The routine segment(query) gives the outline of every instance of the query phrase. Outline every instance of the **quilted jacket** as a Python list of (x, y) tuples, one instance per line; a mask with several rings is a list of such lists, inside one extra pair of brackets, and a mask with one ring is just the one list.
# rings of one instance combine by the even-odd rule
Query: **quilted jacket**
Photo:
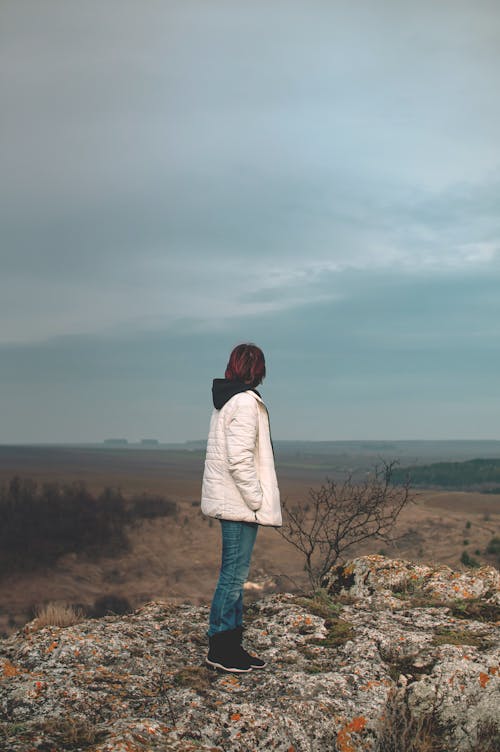
[(282, 522), (279, 491), (277, 482), (267, 409), (260, 396), (249, 387), (228, 399), (220, 409), (215, 408), (211, 416), (202, 487), (202, 512), (210, 517), (239, 521), (256, 522), (262, 525), (281, 526)]

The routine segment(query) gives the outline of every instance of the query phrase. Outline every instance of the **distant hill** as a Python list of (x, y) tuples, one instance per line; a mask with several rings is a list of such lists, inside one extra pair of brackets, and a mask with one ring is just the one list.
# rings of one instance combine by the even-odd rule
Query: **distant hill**
[(462, 462), (441, 462), (425, 465), (396, 468), (393, 474), (393, 478), (396, 483), (403, 483), (409, 475), (411, 481), (411, 485), (415, 487), (431, 487), (436, 486), (450, 489), (471, 490), (480, 490), (487, 493), (500, 493), (500, 458), (494, 459), (478, 458)]

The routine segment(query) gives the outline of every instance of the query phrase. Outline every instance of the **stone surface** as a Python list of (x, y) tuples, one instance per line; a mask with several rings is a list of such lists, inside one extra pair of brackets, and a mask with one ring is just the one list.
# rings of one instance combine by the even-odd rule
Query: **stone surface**
[(477, 735), (487, 722), (491, 739), (499, 728), (500, 666), (499, 625), (491, 613), (488, 621), (458, 618), (450, 606), (411, 602), (416, 589), (404, 584), (416, 574), (422, 591), (451, 597), (457, 582), (461, 590), (493, 603), (498, 595), (498, 573), (490, 569), (457, 575), (450, 570), (425, 568), (377, 557), (362, 557), (329, 574), (331, 601), (323, 594), (314, 599), (301, 599), (287, 594), (273, 595), (252, 604), (246, 615), (246, 642), (269, 662), (269, 668), (237, 677), (205, 669), (207, 612), (205, 608), (161, 602), (149, 603), (131, 615), (84, 621), (66, 628), (46, 627), (35, 632), (32, 626), (0, 642), (0, 751), (5, 752), (84, 750), (91, 752), (193, 751), (246, 752), (252, 750), (279, 750), (285, 752), (313, 752), (325, 750), (380, 752), (388, 704), (395, 701), (414, 718), (432, 718), (450, 751), (469, 752), (473, 749), (493, 751), (495, 746), (478, 746)]

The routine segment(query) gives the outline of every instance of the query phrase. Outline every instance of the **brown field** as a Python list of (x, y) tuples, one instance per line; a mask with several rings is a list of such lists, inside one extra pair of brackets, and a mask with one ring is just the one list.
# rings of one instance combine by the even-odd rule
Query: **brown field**
[[(125, 496), (144, 492), (158, 493), (178, 502), (178, 517), (143, 520), (129, 528), (130, 551), (118, 558), (105, 557), (89, 560), (83, 555), (67, 554), (53, 568), (28, 575), (3, 573), (0, 583), (0, 634), (9, 632), (25, 623), (32, 608), (52, 600), (89, 606), (102, 595), (113, 595), (127, 598), (133, 608), (154, 598), (182, 600), (197, 603), (209, 603), (217, 577), (220, 549), (218, 523), (201, 516), (199, 505), (203, 452), (150, 449), (129, 449), (0, 447), (0, 484), (5, 484), (15, 475), (31, 478), (39, 483), (54, 481), (63, 483), (81, 480), (95, 493), (107, 486), (119, 487)], [(464, 548), (481, 563), (493, 563), (493, 559), (482, 553), (491, 537), (500, 535), (500, 496), (471, 493), (428, 490), (417, 494), (416, 501), (402, 513), (398, 526), (399, 542), (384, 548), (379, 542), (371, 542), (352, 551), (352, 555), (369, 552), (378, 552), (424, 562), (442, 562), (458, 569)], [(296, 590), (307, 587), (301, 556), (272, 529), (261, 528), (258, 535), (250, 576), (253, 586), (248, 598), (274, 590)], [(278, 458), (278, 472), (282, 495), (295, 502), (306, 498), (309, 489), (320, 485), (327, 474), (323, 463), (301, 467)]]

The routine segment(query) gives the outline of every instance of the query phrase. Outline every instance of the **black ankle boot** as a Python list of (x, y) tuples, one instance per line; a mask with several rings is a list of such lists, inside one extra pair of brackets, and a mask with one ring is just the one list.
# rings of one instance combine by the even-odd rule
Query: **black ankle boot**
[(233, 630), (235, 634), (235, 639), (239, 646), (241, 651), (250, 663), (252, 669), (261, 669), (266, 666), (266, 662), (258, 657), (250, 654), (242, 647), (243, 632), (244, 630), (242, 626), (240, 626)]
[(209, 638), (209, 651), (206, 660), (206, 664), (210, 667), (233, 673), (241, 673), (251, 671), (252, 667), (250, 656), (243, 651), (234, 630), (229, 630), (216, 633)]

